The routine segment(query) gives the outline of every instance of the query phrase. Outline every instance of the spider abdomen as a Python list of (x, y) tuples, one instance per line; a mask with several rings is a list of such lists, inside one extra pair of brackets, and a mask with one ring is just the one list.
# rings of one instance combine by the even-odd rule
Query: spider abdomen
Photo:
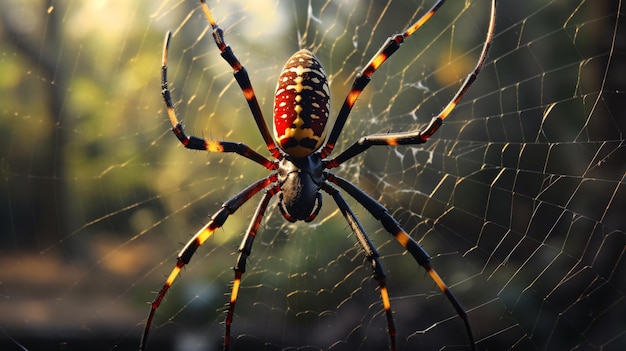
[(327, 77), (319, 61), (310, 51), (304, 49), (295, 53), (286, 63), (279, 77), (275, 94), (274, 113), (274, 133), (280, 147), (289, 155), (300, 158), (310, 155), (323, 144), (325, 137), (325, 129), (329, 114), (329, 89)]

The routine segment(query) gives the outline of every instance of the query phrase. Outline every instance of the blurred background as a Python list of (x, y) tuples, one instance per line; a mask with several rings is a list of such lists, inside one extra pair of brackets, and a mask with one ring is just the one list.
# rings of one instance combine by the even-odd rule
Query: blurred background
[[(233, 195), (269, 172), (241, 156), (187, 151), (171, 133), (160, 91), (160, 68), (164, 32), (173, 31), (169, 60), (169, 78), (176, 109), (188, 132), (208, 139), (240, 141), (269, 157), (228, 64), (221, 59), (198, 1), (0, 1), (0, 343), (2, 350), (136, 350), (154, 292), (159, 290), (185, 242)], [(626, 57), (622, 1), (534, 0), (520, 2), (500, 0), (494, 44), (477, 81), (430, 142), (416, 147), (374, 148), (334, 170), (383, 203), (413, 238), (433, 257), (432, 263), (466, 308), (480, 350), (589, 349), (620, 350), (626, 348), (624, 251), (626, 242), (624, 105)], [(234, 349), (377, 350), (388, 348), (386, 324), (375, 281), (355, 239), (331, 198), (325, 195), (323, 211), (314, 223), (287, 223), (271, 202), (244, 275), (233, 328)], [(331, 115), (335, 116), (355, 76), (389, 35), (405, 30), (435, 2), (430, 0), (226, 1), (207, 1), (234, 51), (247, 68), (266, 119), (270, 125), (276, 79), (288, 57), (301, 47), (314, 51), (330, 77), (332, 100)], [(359, 99), (336, 147), (339, 152), (365, 134), (418, 129), (436, 115), (455, 93), (479, 56), (489, 20), (488, 1), (448, 1), (376, 74)], [(259, 195), (243, 206), (197, 253), (171, 289), (156, 315), (149, 350), (219, 350), (226, 303), (238, 246), (258, 202)], [(347, 199), (380, 251), (386, 269), (401, 350), (468, 349), (463, 326), (453, 308), (426, 274), (357, 202)]]

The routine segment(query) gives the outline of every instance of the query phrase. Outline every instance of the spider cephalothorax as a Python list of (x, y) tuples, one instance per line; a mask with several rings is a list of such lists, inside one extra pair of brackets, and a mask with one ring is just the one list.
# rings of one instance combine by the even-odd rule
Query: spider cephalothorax
[(175, 113), (167, 80), (167, 56), (172, 33), (167, 34), (164, 46), (162, 69), (162, 93), (174, 134), (186, 148), (214, 152), (235, 152), (271, 170), (270, 175), (255, 182), (225, 202), (205, 226), (198, 231), (179, 253), (176, 265), (152, 303), (139, 349), (144, 350), (154, 315), (169, 288), (196, 251), (237, 209), (261, 190), (265, 191), (239, 248), (240, 253), (234, 267), (235, 274), (225, 323), (224, 348), (229, 348), (231, 326), (242, 276), (262, 219), (272, 197), (278, 194), (278, 207), (286, 220), (293, 221), (312, 221), (321, 209), (322, 191), (331, 196), (348, 223), (372, 268), (374, 278), (378, 284), (387, 323), (391, 350), (396, 350), (396, 331), (383, 267), (376, 249), (338, 188), (346, 192), (362, 205), (404, 248), (427, 273), (445, 295), (464, 324), (471, 349), (475, 349), (474, 338), (467, 315), (460, 303), (430, 264), (430, 257), (412, 237), (405, 231), (384, 206), (355, 185), (329, 171), (375, 145), (396, 146), (422, 144), (434, 134), (474, 82), (484, 64), (494, 33), (496, 0), (492, 0), (490, 22), (480, 56), (475, 66), (450, 102), (424, 128), (403, 132), (367, 135), (361, 138), (337, 156), (329, 159), (352, 108), (361, 92), (368, 84), (373, 73), (398, 49), (404, 40), (425, 24), (446, 0), (438, 0), (433, 7), (404, 32), (390, 37), (366, 65), (358, 72), (338, 114), (327, 140), (325, 140), (330, 98), (328, 81), (320, 63), (309, 50), (300, 50), (290, 57), (278, 79), (274, 108), (274, 139), (269, 132), (246, 70), (225, 42), (223, 30), (219, 27), (205, 1), (201, 0), (202, 9), (211, 26), (213, 37), (223, 57), (233, 69), (234, 76), (242, 90), (260, 133), (273, 160), (269, 159), (242, 143), (210, 140), (186, 135)]
[(278, 171), (278, 183), (281, 189), (279, 197), (279, 208), (284, 217), (288, 220), (293, 222), (299, 220), (303, 220), (308, 222), (314, 219), (321, 207), (321, 195), (320, 190), (324, 180), (323, 175), (323, 166), (319, 154), (313, 154), (300, 158), (296, 158), (289, 156), (280, 161)]

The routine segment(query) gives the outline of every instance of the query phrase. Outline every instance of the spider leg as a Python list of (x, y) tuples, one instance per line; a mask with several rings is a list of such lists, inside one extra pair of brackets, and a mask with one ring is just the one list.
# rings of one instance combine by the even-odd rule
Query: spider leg
[(325, 145), (321, 151), (322, 158), (326, 158), (331, 153), (349, 115), (353, 106), (363, 90), (370, 81), (372, 74), (394, 53), (399, 49), (404, 40), (416, 31), (433, 16), (436, 11), (445, 3), (445, 0), (438, 0), (428, 11), (402, 34), (396, 34), (389, 37), (386, 41), (363, 69), (358, 72), (351, 88), (341, 108)]
[(224, 350), (228, 350), (230, 343), (230, 332), (241, 279), (242, 275), (245, 271), (246, 261), (250, 254), (252, 249), (253, 242), (261, 222), (270, 200), (281, 188), (277, 185), (266, 192), (258, 206), (255, 213), (238, 250), (240, 254), (237, 259), (235, 267), (234, 266), (235, 275), (229, 301), (227, 316), (225, 323)]
[(246, 69), (237, 58), (234, 54), (230, 46), (226, 44), (223, 30), (219, 27), (210, 10), (205, 0), (200, 0), (202, 9), (213, 30), (212, 34), (216, 44), (219, 49), (224, 60), (227, 61), (234, 71), (234, 76), (240, 87), (248, 104), (258, 128), (266, 144), (268, 149), (273, 156), (278, 159), (282, 159), (282, 154), (277, 147), (272, 137), (265, 121)]
[(276, 175), (272, 175), (268, 177), (257, 181), (225, 202), (220, 209), (211, 218), (209, 222), (192, 237), (180, 252), (177, 257), (177, 262), (160, 291), (152, 303), (140, 344), (139, 349), (144, 351), (154, 315), (165, 295), (168, 290), (178, 276), (181, 270), (190, 260), (196, 251), (206, 240), (212, 236), (215, 231), (223, 225), (230, 214), (234, 213), (237, 209), (258, 192), (278, 180)]
[(332, 196), (340, 210), (344, 216), (352, 230), (355, 234), (360, 245), (365, 252), (367, 260), (371, 263), (373, 270), (373, 274), (378, 283), (387, 321), (390, 340), (390, 351), (396, 351), (396, 331), (386, 283), (386, 275), (383, 267), (379, 259), (379, 253), (361, 225), (353, 212), (339, 191), (334, 188), (327, 183), (322, 183), (322, 189)]
[(405, 145), (414, 145), (424, 143), (435, 133), (442, 124), (444, 119), (448, 116), (465, 94), (476, 79), (482, 68), (487, 56), (492, 40), (494, 31), (496, 15), (496, 0), (492, 0), (490, 22), (485, 42), (484, 43), (481, 54), (474, 69), (469, 73), (464, 82), (455, 95), (436, 117), (433, 118), (428, 125), (421, 130), (408, 132), (404, 132), (380, 134), (375, 134), (364, 136), (334, 159), (327, 161), (326, 168), (333, 168), (368, 149), (371, 145), (386, 145), (390, 146)]
[(168, 87), (167, 72), (167, 56), (169, 48), (169, 44), (171, 39), (171, 32), (167, 32), (165, 39), (163, 53), (161, 74), (162, 78), (162, 95), (166, 105), (168, 116), (172, 125), (172, 130), (182, 144), (187, 148), (195, 150), (204, 150), (210, 152), (234, 152), (258, 163), (262, 165), (268, 169), (273, 170), (277, 168), (277, 164), (269, 160), (246, 145), (242, 143), (223, 141), (217, 141), (207, 140), (194, 136), (186, 136), (183, 125), (178, 120), (173, 104), (170, 91)]
[(418, 264), (424, 268), (431, 278), (445, 295), (463, 322), (469, 339), (471, 349), (475, 351), (475, 343), (471, 327), (465, 310), (456, 297), (443, 281), (431, 265), (429, 254), (412, 238), (402, 229), (396, 220), (392, 217), (384, 206), (350, 182), (329, 172), (325, 172), (326, 179), (338, 186), (350, 195), (366, 208), (371, 215), (381, 222), (386, 231), (393, 235), (396, 240), (411, 254)]

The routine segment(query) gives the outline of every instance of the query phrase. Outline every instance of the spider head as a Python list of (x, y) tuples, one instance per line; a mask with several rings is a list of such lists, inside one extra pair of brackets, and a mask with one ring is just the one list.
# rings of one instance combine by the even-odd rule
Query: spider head
[(327, 77), (319, 61), (309, 50), (303, 49), (291, 56), (285, 65), (279, 77), (275, 95), (274, 110), (274, 131), (276, 139), (281, 149), (293, 157), (300, 158), (306, 157), (321, 147), (324, 141), (326, 132), (326, 125), (329, 114), (329, 89)]
[(307, 157), (299, 158), (288, 156), (280, 161), (278, 171), (278, 182), (280, 185), (281, 191), (279, 199), (279, 208), (284, 217), (291, 222), (302, 220), (309, 222), (313, 220), (319, 212), (321, 207), (321, 194), (319, 193), (320, 187), (324, 179), (323, 174), (323, 166), (319, 154), (313, 154)]

